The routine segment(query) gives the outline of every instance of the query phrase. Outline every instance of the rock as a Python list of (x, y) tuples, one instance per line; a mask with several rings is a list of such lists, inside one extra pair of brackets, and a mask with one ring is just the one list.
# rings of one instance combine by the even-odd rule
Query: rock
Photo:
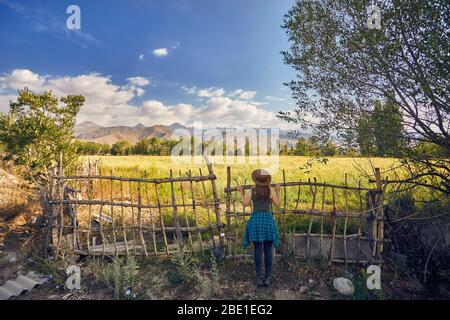
[(300, 287), (299, 292), (301, 293), (305, 293), (310, 289), (306, 286), (304, 285)]
[(355, 290), (353, 283), (349, 279), (342, 277), (338, 277), (340, 278), (335, 278), (333, 281), (333, 287), (342, 295), (346, 296), (350, 296), (354, 294)]
[(308, 284), (312, 285), (313, 283), (314, 285), (314, 280), (313, 279), (309, 279), (308, 282)]
[(7, 255), (1, 259), (1, 262), (6, 262), (13, 263), (17, 262), (17, 254), (14, 252), (7, 252)]

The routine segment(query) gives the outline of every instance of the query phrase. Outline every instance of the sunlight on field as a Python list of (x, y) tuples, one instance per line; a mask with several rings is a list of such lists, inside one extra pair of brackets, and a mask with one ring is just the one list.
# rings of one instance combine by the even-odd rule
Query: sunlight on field
[[(382, 172), (394, 173), (388, 169), (394, 168), (398, 163), (394, 158), (375, 158), (371, 159), (361, 158), (328, 158), (327, 164), (315, 162), (309, 170), (302, 168), (311, 157), (301, 157), (285, 156), (279, 158), (279, 170), (274, 174), (272, 180), (275, 184), (283, 182), (283, 171), (285, 169), (286, 181), (305, 181), (316, 178), (318, 182), (323, 182), (341, 185), (345, 184), (345, 174), (347, 174), (347, 182), (349, 186), (358, 186), (360, 181), (362, 187), (375, 187), (374, 184), (369, 183), (367, 174), (372, 175), (372, 167), (379, 167)], [(90, 159), (101, 159), (100, 166), (103, 175), (109, 175), (129, 177), (141, 177), (145, 175), (150, 178), (168, 177), (171, 168), (174, 176), (186, 175), (190, 169), (193, 175), (200, 175), (199, 168), (204, 175), (208, 173), (205, 163), (199, 164), (178, 164), (173, 162), (171, 157), (157, 156), (103, 156)], [(232, 176), (232, 186), (238, 184), (252, 184), (251, 177), (251, 172), (255, 169), (263, 167), (259, 164), (232, 164), (231, 168)], [(213, 164), (213, 170), (217, 177), (217, 184), (220, 198), (224, 197), (223, 191), (226, 186), (226, 164)], [(293, 188), (289, 188), (287, 197), (288, 202), (294, 202), (298, 194)], [(350, 193), (349, 198), (351, 207), (359, 205), (359, 195)], [(308, 191), (302, 193), (302, 197), (306, 197), (303, 201), (308, 202), (310, 195)], [(343, 205), (343, 197), (337, 195), (336, 203)], [(327, 201), (332, 195), (326, 194)], [(166, 194), (169, 190), (161, 190)], [(85, 156), (84, 160), (89, 159)]]
[[(364, 173), (372, 174), (372, 165), (380, 168), (383, 173), (398, 164), (397, 159), (389, 158), (353, 158), (329, 157), (327, 164), (319, 163), (314, 163), (312, 167), (308, 170), (302, 168), (311, 157), (289, 156), (281, 156), (279, 159), (279, 169), (273, 177), (273, 182), (282, 182), (282, 170), (286, 171), (286, 180), (291, 181), (313, 179), (315, 176), (319, 182), (324, 182), (340, 184), (344, 183), (344, 177), (347, 172), (349, 185), (357, 185), (361, 178), (361, 185), (368, 185), (367, 179), (364, 175)], [(135, 177), (142, 176), (146, 172), (148, 177), (154, 178), (159, 177), (167, 177), (171, 168), (175, 176), (179, 176), (179, 170), (184, 176), (188, 170), (192, 170), (193, 175), (197, 175), (201, 167), (203, 174), (207, 173), (206, 165), (204, 163), (200, 164), (175, 164), (169, 156), (109, 156), (91, 157), (83, 157), (84, 161), (97, 159), (101, 159), (100, 166), (104, 175), (109, 175), (112, 171), (114, 175), (121, 176), (131, 176)], [(251, 183), (251, 172), (255, 169), (262, 167), (262, 164), (231, 164), (233, 184), (236, 178), (240, 183)], [(218, 178), (218, 183), (220, 187), (225, 187), (226, 183), (226, 164), (214, 164), (213, 167), (215, 173)]]

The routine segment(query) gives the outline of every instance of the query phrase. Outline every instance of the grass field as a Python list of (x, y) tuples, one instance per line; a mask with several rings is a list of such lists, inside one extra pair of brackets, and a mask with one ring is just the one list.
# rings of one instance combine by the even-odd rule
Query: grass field
[[(372, 166), (381, 168), (381, 172), (387, 171), (398, 164), (397, 160), (392, 158), (372, 158), (369, 160), (365, 158), (354, 158), (334, 157), (328, 158), (327, 164), (319, 163), (314, 163), (310, 170), (301, 169), (311, 157), (295, 156), (281, 156), (279, 159), (279, 170), (273, 177), (272, 181), (277, 182), (282, 182), (282, 170), (286, 171), (286, 181), (292, 181), (305, 180), (316, 177), (319, 182), (325, 181), (330, 183), (343, 184), (345, 175), (348, 174), (348, 185), (357, 185), (359, 180), (361, 180), (361, 184), (367, 186), (368, 182), (364, 176), (362, 171), (372, 174)], [(167, 177), (171, 168), (176, 176), (180, 169), (183, 175), (188, 170), (192, 170), (195, 175), (200, 167), (204, 173), (208, 172), (204, 163), (200, 165), (194, 164), (190, 165), (173, 163), (171, 157), (167, 156), (106, 156), (94, 157), (90, 157), (83, 157), (83, 162), (89, 159), (100, 159), (100, 166), (104, 174), (108, 174), (112, 171), (114, 175), (121, 176), (138, 177), (143, 175), (145, 170), (150, 178)], [(251, 172), (255, 169), (262, 167), (260, 164), (231, 164), (233, 179), (238, 179), (239, 183), (251, 183)], [(214, 164), (213, 168), (218, 180), (219, 187), (223, 189), (226, 184), (226, 164)]]
[[(310, 158), (304, 157), (285, 156), (279, 158), (279, 170), (274, 174), (272, 179), (274, 183), (283, 182), (283, 170), (285, 171), (286, 181), (305, 181), (316, 178), (318, 182), (324, 182), (343, 186), (345, 182), (345, 174), (347, 174), (347, 185), (356, 187), (360, 184), (365, 187), (375, 187), (374, 183), (369, 183), (367, 174), (372, 175), (373, 167), (379, 167), (382, 172), (394, 173), (389, 170), (398, 164), (397, 160), (392, 158), (373, 158), (369, 160), (364, 158), (329, 158), (326, 164), (322, 163), (315, 163), (307, 170), (303, 168)], [(102, 157), (91, 157), (90, 160), (100, 159), (100, 167), (103, 175), (110, 175), (128, 177), (141, 177), (145, 175), (150, 178), (168, 177), (170, 168), (175, 176), (186, 175), (188, 171), (192, 169), (192, 175), (199, 175), (200, 168), (203, 174), (207, 174), (207, 169), (205, 163), (197, 164), (179, 164), (172, 162), (171, 157), (159, 156), (104, 156)], [(251, 172), (262, 164), (235, 164), (231, 166), (232, 176), (232, 186), (238, 184), (251, 184)], [(217, 186), (220, 199), (224, 199), (225, 195), (223, 191), (226, 186), (226, 164), (213, 164), (213, 170), (217, 177)], [(348, 205), (350, 209), (360, 208), (360, 194), (356, 192), (348, 191)], [(295, 205), (298, 195), (298, 187), (290, 187), (286, 189), (288, 206)], [(307, 208), (312, 199), (310, 189), (305, 185), (301, 190), (300, 201)], [(335, 200), (338, 208), (343, 209), (346, 204), (343, 195), (344, 191), (336, 189)], [(325, 191), (319, 188), (317, 198), (321, 199), (320, 192), (325, 192), (325, 206), (332, 205), (331, 192), (329, 188)], [(161, 195), (170, 202), (170, 190), (168, 184), (161, 189)], [(82, 161), (87, 161), (90, 157), (84, 157)]]

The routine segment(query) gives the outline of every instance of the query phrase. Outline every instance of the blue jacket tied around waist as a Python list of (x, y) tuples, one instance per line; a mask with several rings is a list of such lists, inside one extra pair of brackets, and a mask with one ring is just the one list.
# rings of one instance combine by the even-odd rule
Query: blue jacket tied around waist
[(247, 248), (250, 242), (256, 241), (261, 242), (266, 240), (273, 241), (274, 245), (278, 247), (279, 245), (279, 237), (276, 223), (273, 217), (270, 206), (271, 200), (270, 198), (261, 200), (252, 197), (253, 203), (253, 211), (251, 217), (247, 223), (245, 231), (243, 238), (243, 244), (244, 248)]

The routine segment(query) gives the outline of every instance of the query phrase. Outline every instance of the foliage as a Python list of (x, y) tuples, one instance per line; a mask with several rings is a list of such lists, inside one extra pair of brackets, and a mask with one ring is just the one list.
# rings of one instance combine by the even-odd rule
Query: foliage
[(331, 140), (322, 141), (321, 142), (317, 136), (312, 136), (308, 138), (301, 137), (298, 140), (293, 151), (294, 155), (303, 156), (333, 156), (338, 154), (339, 152), (338, 146)]
[(92, 142), (79, 141), (75, 141), (75, 143), (77, 150), (78, 154), (83, 155), (106, 155), (110, 154), (111, 148), (108, 144), (103, 144)]
[(210, 281), (211, 291), (212, 295), (215, 295), (219, 293), (220, 284), (220, 280), (218, 264), (216, 260), (216, 258), (213, 252), (209, 252), (210, 256)]
[[(409, 147), (399, 151), (408, 165), (410, 178), (448, 194), (450, 189), (450, 159), (441, 159), (438, 163), (428, 155), (413, 153), (412, 148), (420, 142), (432, 143), (446, 150), (450, 150), (449, 120), (449, 105), (448, 74), (450, 60), (447, 59), (449, 38), (447, 18), (450, 14), (450, 3), (444, 0), (422, 1), (384, 1), (376, 4), (380, 7), (382, 19), (381, 29), (370, 29), (367, 25), (368, 15), (366, 11), (369, 3), (355, 0), (324, 0), (320, 1), (298, 0), (285, 17), (283, 25), (291, 44), (290, 50), (283, 53), (285, 63), (292, 66), (298, 73), (297, 79), (288, 83), (298, 107), (294, 112), (280, 112), (279, 117), (287, 121), (298, 124), (300, 128), (312, 128), (322, 140), (334, 135), (342, 142), (350, 146), (355, 142), (359, 119), (365, 115), (375, 113), (376, 101), (388, 101), (398, 108), (403, 117), (393, 120), (400, 121)], [(426, 181), (425, 176), (432, 177), (432, 181)]]
[(357, 141), (360, 148), (361, 154), (365, 155), (388, 156), (396, 156), (400, 155), (405, 146), (405, 142), (402, 124), (401, 121), (401, 114), (398, 106), (390, 102), (383, 103), (378, 100), (375, 104), (374, 110), (371, 114), (363, 115), (359, 120), (357, 130)]
[(193, 286), (199, 283), (200, 277), (197, 267), (198, 262), (195, 258), (190, 250), (185, 249), (184, 244), (180, 241), (176, 241), (176, 245), (177, 249), (171, 257), (172, 262), (176, 269), (169, 275), (169, 280), (175, 283), (182, 283), (189, 286)]
[(172, 148), (179, 142), (171, 140), (165, 140), (160, 138), (154, 137), (150, 137), (152, 138), (147, 138), (140, 141), (132, 148), (132, 154), (147, 155), (159, 155), (163, 156), (166, 155), (170, 155)]
[(71, 95), (57, 99), (50, 90), (40, 94), (26, 88), (20, 91), (16, 102), (11, 102), (9, 113), (5, 114), (0, 113), (0, 143), (3, 143), (8, 159), (13, 159), (16, 164), (24, 166), (28, 169), (27, 177), (33, 180), (38, 181), (49, 173), (49, 169), (57, 162), (60, 151), (63, 155), (63, 162), (66, 171), (73, 170), (76, 164), (77, 156), (75, 146), (72, 142), (76, 116), (84, 102), (84, 96)]
[(107, 264), (101, 263), (99, 267), (100, 270), (94, 270), (93, 274), (98, 277), (101, 282), (105, 283), (108, 288), (114, 293), (114, 297), (117, 298), (133, 299), (137, 297), (138, 293), (139, 271), (139, 266), (134, 256), (127, 256), (126, 258), (114, 257), (112, 263)]
[(123, 141), (119, 141), (113, 144), (111, 148), (111, 154), (114, 155), (129, 155), (131, 150), (132, 145), (131, 144), (128, 140), (121, 140)]
[(133, 145), (127, 140), (118, 141), (111, 146), (107, 144), (102, 144), (93, 142), (77, 141), (75, 143), (79, 154), (82, 155), (109, 155), (107, 154), (116, 155), (157, 155), (166, 156), (171, 154), (171, 150), (178, 142), (171, 140), (167, 140), (156, 137), (151, 137), (140, 140), (137, 144)]

